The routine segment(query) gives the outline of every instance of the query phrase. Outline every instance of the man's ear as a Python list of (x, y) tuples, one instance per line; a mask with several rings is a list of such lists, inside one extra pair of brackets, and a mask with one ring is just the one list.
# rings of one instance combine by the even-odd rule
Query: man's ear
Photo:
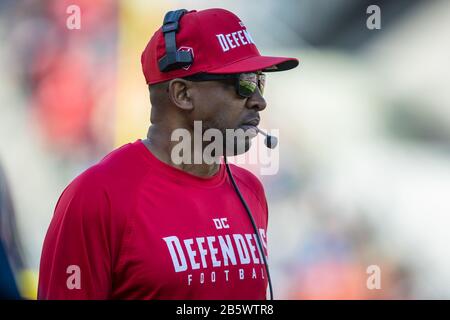
[(191, 94), (191, 83), (183, 79), (178, 78), (170, 81), (168, 85), (168, 92), (170, 101), (176, 106), (184, 110), (192, 110), (194, 107), (192, 103)]

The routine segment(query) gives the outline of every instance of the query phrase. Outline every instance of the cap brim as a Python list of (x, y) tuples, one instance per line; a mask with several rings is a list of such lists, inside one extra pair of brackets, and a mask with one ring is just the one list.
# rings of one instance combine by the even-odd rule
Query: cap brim
[(209, 73), (216, 74), (228, 74), (235, 73), (252, 72), (261, 70), (265, 72), (270, 72), (285, 71), (297, 67), (299, 63), (299, 60), (295, 58), (280, 57), (260, 56), (256, 56), (244, 59), (223, 67), (210, 70), (206, 71)]

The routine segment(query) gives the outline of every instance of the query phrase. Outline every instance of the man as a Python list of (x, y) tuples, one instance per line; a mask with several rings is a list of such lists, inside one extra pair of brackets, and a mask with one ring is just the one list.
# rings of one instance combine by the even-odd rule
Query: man
[[(194, 140), (196, 122), (201, 121), (201, 134), (211, 129), (224, 133), (228, 129), (256, 130), (259, 120), (259, 112), (267, 107), (262, 95), (264, 79), (260, 71), (277, 71), (291, 69), (298, 65), (297, 59), (261, 56), (242, 22), (231, 12), (221, 9), (210, 9), (201, 11), (177, 11), (166, 14), (164, 26), (156, 32), (143, 52), (141, 60), (144, 74), (150, 90), (152, 124), (149, 129), (147, 139), (128, 144), (114, 151), (74, 180), (61, 195), (45, 240), (41, 260), (38, 297), (42, 299), (266, 299), (267, 275), (264, 262), (267, 254), (267, 240), (266, 236), (268, 212), (264, 190), (258, 179), (247, 171), (236, 166), (230, 166), (233, 176), (254, 220), (256, 232), (226, 170), (225, 165), (216, 159), (225, 154), (234, 154), (247, 151), (254, 133), (239, 139), (223, 139), (225, 149), (211, 152), (212, 161), (193, 161), (199, 149), (185, 149), (181, 152), (184, 162), (174, 159), (178, 153), (173, 152), (179, 142), (172, 139), (173, 132), (182, 128)], [(208, 144), (203, 142), (200, 150), (204, 151)], [(257, 243), (262, 243), (263, 253)]]

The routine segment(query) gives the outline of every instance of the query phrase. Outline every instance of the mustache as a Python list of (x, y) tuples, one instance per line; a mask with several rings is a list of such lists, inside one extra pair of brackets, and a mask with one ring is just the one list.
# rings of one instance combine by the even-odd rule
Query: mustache
[(258, 126), (260, 122), (260, 118), (259, 114), (257, 114), (250, 117), (245, 118), (241, 123), (240, 125), (247, 125)]

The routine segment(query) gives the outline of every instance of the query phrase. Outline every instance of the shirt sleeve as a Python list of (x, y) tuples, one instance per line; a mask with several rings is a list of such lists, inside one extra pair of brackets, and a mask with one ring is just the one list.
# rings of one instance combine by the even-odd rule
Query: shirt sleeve
[(43, 245), (40, 266), (38, 293), (38, 299), (106, 299), (110, 297), (112, 282), (112, 266), (110, 234), (111, 227), (110, 208), (107, 192), (92, 175), (84, 173), (76, 179), (68, 186), (59, 199)]

